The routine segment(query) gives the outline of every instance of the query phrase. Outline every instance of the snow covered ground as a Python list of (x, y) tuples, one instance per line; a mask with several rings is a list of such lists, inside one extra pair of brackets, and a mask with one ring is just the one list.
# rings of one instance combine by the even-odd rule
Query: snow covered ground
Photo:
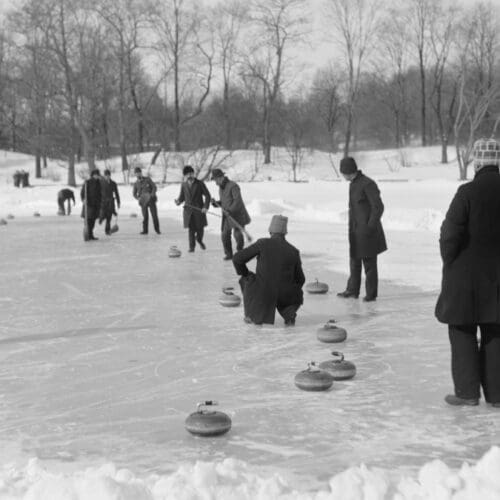
[[(440, 166), (438, 148), (407, 150), (404, 157), (410, 167), (396, 168), (400, 153), (388, 151), (360, 154), (358, 163), (366, 174), (378, 180), (386, 210), (383, 221), (390, 249), (380, 257), (380, 299), (374, 303), (338, 299), (334, 293), (344, 289), (347, 269), (346, 215), (348, 184), (337, 180), (325, 156), (317, 153), (307, 158), (299, 177), (310, 182), (290, 183), (284, 157), (276, 157), (274, 166), (259, 171), (258, 182), (249, 182), (247, 173), (255, 152), (238, 152), (228, 165), (229, 176), (239, 181), (253, 221), (247, 228), (254, 238), (265, 236), (271, 215), (279, 212), (289, 217), (289, 240), (300, 249), (308, 282), (318, 278), (331, 286), (328, 296), (306, 295), (295, 329), (284, 329), (280, 321), (273, 327), (256, 328), (242, 323), (242, 308), (226, 309), (217, 304), (221, 287), (238, 284), (231, 264), (222, 261), (218, 217), (210, 216), (206, 250), (187, 255), (187, 235), (181, 224), (181, 210), (173, 202), (180, 186), (169, 183), (158, 192), (162, 235), (139, 236), (140, 220), (129, 215), (140, 212), (128, 186), (119, 186), (123, 202), (119, 218), (120, 232), (107, 238), (98, 227), (99, 242), (83, 243), (79, 201), (72, 217), (57, 217), (56, 195), (64, 180), (33, 179), (32, 158), (0, 152), (0, 216), (9, 222), (0, 228), (0, 499), (142, 499), (269, 498), (342, 499), (499, 498), (500, 428), (499, 414), (484, 404), (477, 408), (448, 408), (441, 398), (451, 390), (447, 329), (432, 317), (440, 279), (438, 230), (457, 185), (457, 165)], [(358, 373), (352, 381), (338, 382), (327, 393), (303, 393), (294, 386), (293, 377), (312, 360), (327, 360), (332, 346), (317, 341), (316, 329), (332, 316), (349, 332), (346, 343), (332, 345), (357, 365)], [(184, 431), (184, 418), (204, 399), (216, 399), (233, 420), (233, 429), (222, 438), (198, 439)], [(19, 167), (30, 171), (33, 188), (15, 189), (10, 176)], [(178, 245), (184, 252), (180, 259), (167, 258), (168, 247)], [(57, 179), (61, 166), (49, 165), (50, 176)], [(208, 182), (209, 190), (216, 195), (216, 184)]]

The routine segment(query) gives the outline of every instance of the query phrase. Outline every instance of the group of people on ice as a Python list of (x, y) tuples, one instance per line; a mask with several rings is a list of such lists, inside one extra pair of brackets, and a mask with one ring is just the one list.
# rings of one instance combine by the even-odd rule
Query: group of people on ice
[[(441, 290), (434, 313), (439, 321), (448, 325), (454, 393), (445, 397), (446, 403), (456, 406), (478, 406), (481, 387), (486, 401), (494, 407), (500, 407), (500, 144), (492, 139), (480, 139), (474, 143), (473, 158), (475, 175), (473, 180), (459, 187), (449, 207), (441, 227), (439, 243), (443, 265)], [(274, 324), (276, 309), (282, 317), (286, 326), (294, 326), (298, 310), (303, 302), (302, 288), (305, 281), (299, 251), (286, 240), (288, 218), (281, 215), (273, 215), (269, 228), (269, 237), (260, 239), (244, 248), (245, 227), (250, 221), (238, 184), (232, 181), (219, 169), (213, 169), (212, 178), (219, 187), (219, 201), (214, 200), (203, 181), (197, 179), (191, 165), (183, 168), (183, 181), (175, 204), (183, 205), (183, 222), (188, 231), (189, 251), (194, 252), (196, 243), (205, 251), (203, 239), (210, 204), (222, 209), (221, 236), (225, 260), (233, 261), (243, 295), (245, 323)], [(365, 302), (376, 301), (378, 293), (377, 256), (388, 248), (381, 222), (384, 209), (377, 183), (363, 174), (352, 157), (345, 157), (340, 164), (340, 171), (349, 184), (349, 213), (348, 226), (350, 271), (345, 290), (336, 295), (343, 299), (357, 299), (360, 295), (363, 267), (365, 276)], [(107, 170), (102, 179), (95, 169), (82, 188), (81, 197), (85, 202), (91, 239), (96, 239), (92, 233), (96, 219), (106, 220), (106, 233), (109, 234), (109, 222), (120, 204), (118, 189)], [(155, 231), (160, 234), (156, 203), (156, 184), (148, 177), (143, 176), (140, 168), (136, 168), (133, 194), (141, 206), (143, 217), (143, 234), (148, 234), (148, 211), (152, 218)], [(255, 273), (249, 270), (246, 263), (257, 258)], [(232, 235), (236, 242), (236, 253), (232, 253)], [(481, 334), (478, 342), (478, 327)]]

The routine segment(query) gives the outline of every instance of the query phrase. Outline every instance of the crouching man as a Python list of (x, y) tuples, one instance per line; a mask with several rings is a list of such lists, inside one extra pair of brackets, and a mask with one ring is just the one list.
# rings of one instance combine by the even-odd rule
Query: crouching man
[[(269, 229), (270, 237), (260, 239), (248, 247), (237, 252), (233, 257), (233, 261), (237, 274), (241, 276), (239, 281), (243, 295), (245, 319), (246, 323), (264, 324), (274, 324), (276, 308), (283, 318), (286, 326), (294, 326), (297, 311), (303, 302), (303, 296), (302, 287), (305, 281), (299, 251), (285, 240), (288, 218), (280, 215), (274, 215), (271, 221)], [(245, 264), (257, 256), (256, 273), (250, 271)]]

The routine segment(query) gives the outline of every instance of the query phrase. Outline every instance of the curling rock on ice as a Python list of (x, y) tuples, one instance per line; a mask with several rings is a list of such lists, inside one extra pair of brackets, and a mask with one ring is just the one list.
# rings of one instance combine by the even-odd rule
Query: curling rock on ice
[(227, 307), (235, 307), (240, 305), (241, 301), (240, 297), (233, 292), (234, 288), (230, 287), (225, 287), (221, 290), (223, 292), (219, 298), (219, 302), (222, 306)]
[(344, 359), (343, 353), (336, 351), (332, 351), (331, 354), (337, 359), (334, 359), (320, 363), (319, 368), (324, 370), (331, 374), (335, 380), (345, 380), (350, 379), (354, 377), (356, 373), (356, 369), (355, 364), (351, 362)]
[(299, 388), (306, 391), (323, 391), (328, 389), (332, 386), (334, 379), (332, 375), (326, 371), (319, 368), (315, 362), (310, 362), (307, 369), (300, 372), (295, 376), (295, 385)]
[(311, 283), (306, 284), (306, 291), (311, 294), (325, 294), (328, 292), (329, 288), (327, 284), (322, 282), (319, 282), (317, 278), (316, 281)]
[(347, 333), (345, 329), (337, 326), (335, 323), (335, 320), (331, 319), (327, 323), (317, 330), (317, 337), (320, 341), (324, 342), (329, 343), (343, 342), (347, 337)]
[(175, 246), (172, 246), (169, 248), (168, 255), (171, 258), (176, 258), (180, 257), (182, 252)]
[(192, 434), (195, 435), (204, 437), (217, 436), (224, 434), (230, 430), (232, 423), (230, 417), (225, 413), (218, 411), (204, 409), (203, 407), (212, 406), (219, 404), (215, 401), (206, 401), (197, 404), (197, 411), (192, 413), (186, 418), (185, 423), (186, 430)]

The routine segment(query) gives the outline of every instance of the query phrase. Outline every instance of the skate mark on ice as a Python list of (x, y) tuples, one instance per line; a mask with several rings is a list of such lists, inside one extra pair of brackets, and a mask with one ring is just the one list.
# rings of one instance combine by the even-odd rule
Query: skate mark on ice
[(50, 333), (33, 334), (16, 337), (11, 337), (0, 339), (0, 344), (14, 344), (18, 343), (42, 341), (69, 338), (75, 338), (87, 336), (105, 335), (111, 333), (123, 333), (131, 331), (150, 330), (157, 328), (157, 325), (143, 325), (139, 326), (119, 327), (105, 328), (93, 328), (73, 329)]

